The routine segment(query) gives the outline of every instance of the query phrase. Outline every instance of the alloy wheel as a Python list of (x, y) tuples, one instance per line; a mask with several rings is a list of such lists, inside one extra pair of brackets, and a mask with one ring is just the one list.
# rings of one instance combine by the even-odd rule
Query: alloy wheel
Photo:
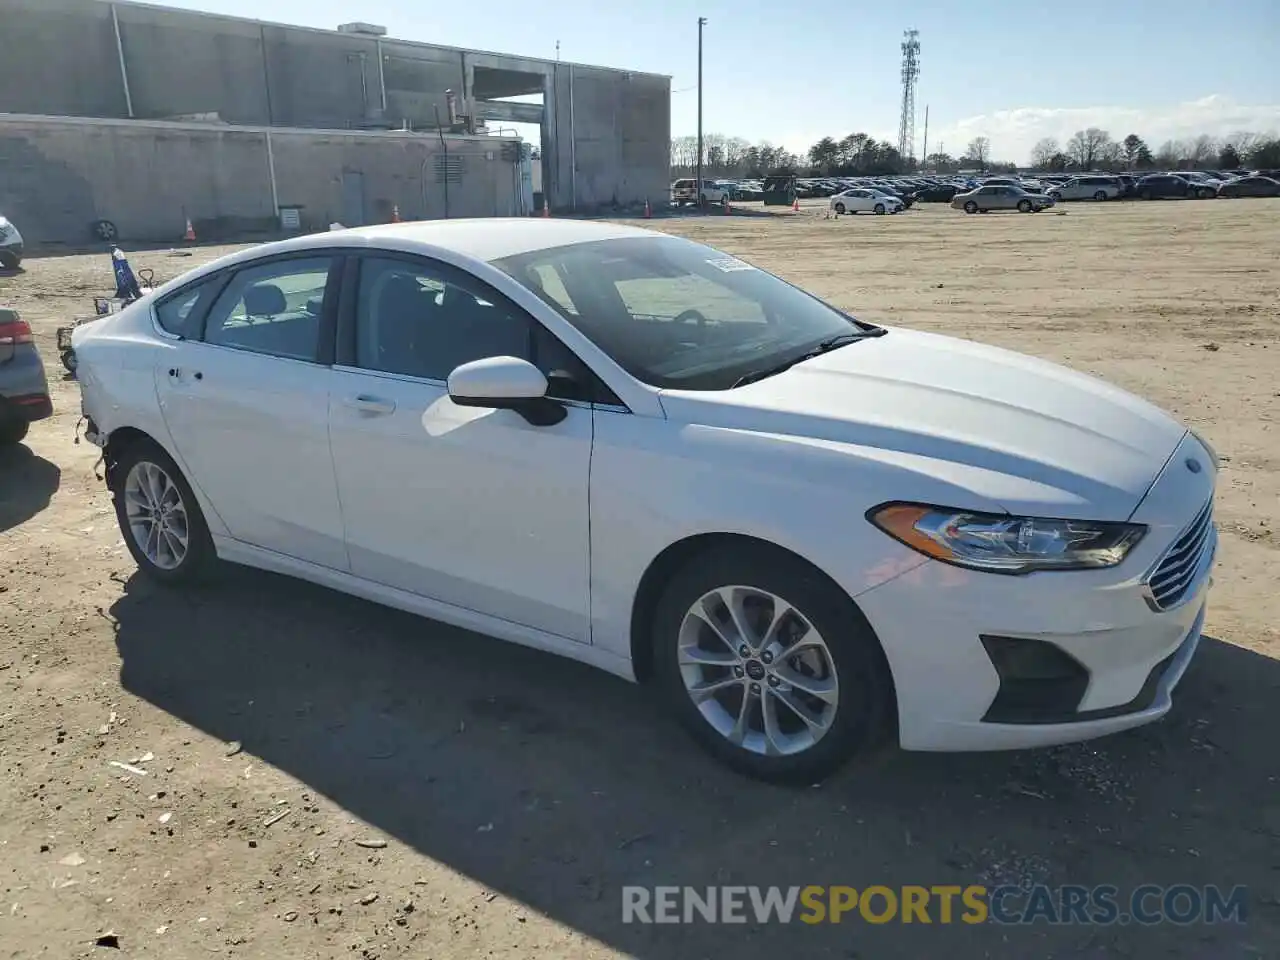
[(687, 611), (679, 628), (677, 662), (687, 693), (706, 722), (730, 743), (751, 753), (766, 756), (794, 755), (813, 747), (833, 726), (839, 703), (839, 685), (834, 660), (825, 640), (810, 620), (784, 598), (755, 587), (732, 585), (706, 592)]
[(153, 462), (142, 460), (135, 464), (126, 476), (124, 485), (125, 511), (129, 531), (138, 547), (150, 562), (162, 570), (176, 570), (187, 557), (190, 541), (190, 528), (187, 509), (178, 486), (164, 469)]

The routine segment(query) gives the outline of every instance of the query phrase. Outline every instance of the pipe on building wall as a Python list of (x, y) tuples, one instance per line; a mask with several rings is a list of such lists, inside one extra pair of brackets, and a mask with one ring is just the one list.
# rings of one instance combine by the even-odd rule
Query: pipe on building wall
[(572, 211), (576, 212), (576, 136), (574, 94), (574, 66), (570, 64), (569, 69), (570, 157), (571, 169), (570, 173), (571, 187), (571, 202), (570, 207)]
[(265, 133), (266, 148), (269, 172), (272, 202), (276, 217), (279, 218), (280, 210), (277, 178), (271, 132), (268, 129)]
[(262, 52), (262, 62), (265, 100), (267, 111), (267, 126), (274, 126), (274, 119), (268, 59), (268, 50), (265, 32), (265, 25), (260, 25), (260, 41)]
[(128, 117), (132, 119), (135, 117), (121, 33), (116, 5), (112, 3), (110, 7), (115, 39), (119, 61), (122, 83)]
[(385, 115), (388, 108), (386, 80), (385, 77), (385, 59), (382, 40), (376, 40), (376, 49), (378, 58), (379, 74), (379, 84), (381, 96), (381, 105), (383, 113), (383, 118), (385, 121)]

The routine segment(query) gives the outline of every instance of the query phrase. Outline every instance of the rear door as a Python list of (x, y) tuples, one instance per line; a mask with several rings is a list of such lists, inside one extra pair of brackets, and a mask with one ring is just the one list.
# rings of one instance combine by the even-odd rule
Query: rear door
[(343, 258), (326, 253), (283, 257), (249, 264), (224, 276), (216, 291), (205, 289), (198, 295), (213, 302), (207, 308), (182, 291), (157, 305), (157, 319), (167, 332), (192, 338), (173, 341), (154, 372), (162, 412), (188, 479), (201, 489), (232, 537), (246, 544), (334, 569), (348, 568), (328, 433), (328, 405), (338, 269)]

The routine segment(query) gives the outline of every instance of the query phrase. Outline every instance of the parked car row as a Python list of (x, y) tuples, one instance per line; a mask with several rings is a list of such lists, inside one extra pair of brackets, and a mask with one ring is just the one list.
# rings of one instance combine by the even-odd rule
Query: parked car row
[[(1186, 171), (1153, 173), (1142, 176), (1127, 173), (1105, 174), (1044, 174), (1037, 177), (1008, 176), (924, 175), (889, 177), (852, 177), (798, 178), (795, 189), (799, 198), (830, 197), (829, 209), (835, 213), (877, 212), (894, 213), (918, 203), (948, 203), (965, 210), (965, 200), (956, 205), (955, 199), (986, 187), (1004, 187), (1030, 195), (1030, 211), (1069, 201), (1106, 201), (1124, 199), (1195, 199), (1280, 196), (1280, 170)], [(737, 181), (704, 179), (701, 191), (694, 189), (695, 179), (676, 180), (672, 186), (672, 204), (679, 206), (700, 202), (711, 204), (760, 200), (764, 194), (761, 182), (756, 180)], [(1018, 194), (993, 193), (978, 195), (1010, 201), (1009, 209), (1025, 209)], [(898, 204), (883, 204), (883, 211), (875, 210), (876, 202), (865, 193), (897, 199)]]

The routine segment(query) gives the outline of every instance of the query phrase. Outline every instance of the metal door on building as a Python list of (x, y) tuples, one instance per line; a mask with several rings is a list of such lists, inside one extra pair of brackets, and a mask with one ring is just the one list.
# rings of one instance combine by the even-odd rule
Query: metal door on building
[(342, 177), (342, 222), (345, 227), (357, 227), (365, 225), (365, 201), (363, 172), (344, 171)]

